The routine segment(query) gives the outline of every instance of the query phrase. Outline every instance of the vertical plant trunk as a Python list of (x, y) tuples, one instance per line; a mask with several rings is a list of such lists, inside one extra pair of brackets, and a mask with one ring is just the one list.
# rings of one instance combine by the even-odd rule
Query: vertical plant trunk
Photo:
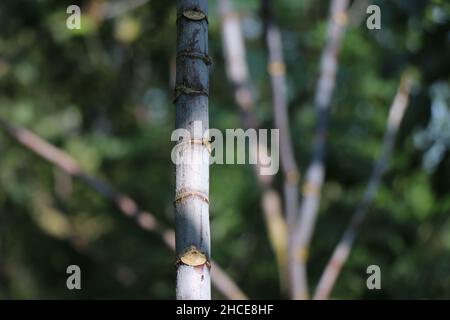
[(335, 83), (338, 66), (338, 55), (345, 32), (347, 21), (347, 9), (349, 0), (332, 0), (330, 7), (330, 12), (328, 24), (326, 44), (321, 58), (320, 75), (316, 89), (315, 97), (316, 117), (316, 126), (311, 159), (306, 171), (302, 189), (303, 196), (299, 211), (299, 216), (295, 232), (293, 249), (297, 257), (297, 264), (294, 269), (295, 289), (295, 298), (300, 299), (307, 299), (309, 295), (307, 269), (307, 264), (309, 252), (309, 248), (315, 225), (320, 204), (321, 192), (325, 177), (325, 169), (324, 165), (326, 146), (326, 137), (328, 129), (329, 107)]
[[(209, 215), (209, 139), (203, 137), (203, 133), (209, 127), (208, 110), (209, 69), (208, 40), (207, 0), (177, 0), (177, 48), (175, 101), (176, 109), (176, 129), (184, 129), (190, 133), (190, 137), (185, 137), (177, 143), (176, 186), (175, 204), (176, 224), (176, 243), (177, 265), (176, 296), (178, 300), (184, 300), (197, 299), (206, 300), (211, 298), (210, 279), (210, 238)], [(194, 130), (195, 124), (201, 124), (199, 129)]]
[[(233, 8), (230, 0), (220, 0), (218, 4), (221, 20), (222, 38), (227, 76), (230, 83), (233, 87), (234, 97), (236, 103), (240, 110), (241, 120), (245, 130), (252, 128), (259, 129), (260, 125), (258, 120), (254, 113), (255, 103), (255, 99), (251, 89), (251, 84), (246, 56), (245, 43), (240, 24), (240, 18)], [(262, 192), (261, 201), (261, 207), (263, 212), (269, 240), (276, 257), (280, 276), (280, 283), (283, 291), (287, 288), (287, 237), (286, 224), (283, 216), (280, 197), (278, 193), (273, 187), (273, 176), (265, 175), (260, 174), (261, 166), (259, 153), (265, 153), (267, 146), (257, 142), (254, 143), (250, 142), (250, 148), (249, 152), (254, 155), (259, 160), (254, 167), (254, 172), (259, 186)]]
[(268, 70), (271, 79), (272, 99), (272, 105), (274, 116), (275, 127), (279, 129), (280, 159), (284, 177), (284, 204), (286, 215), (287, 229), (288, 271), (290, 282), (290, 288), (291, 296), (295, 299), (297, 290), (295, 286), (299, 281), (295, 278), (298, 273), (295, 269), (297, 265), (297, 255), (293, 247), (293, 241), (298, 210), (298, 186), (300, 174), (296, 162), (290, 134), (288, 109), (288, 105), (286, 97), (286, 69), (283, 56), (283, 51), (281, 34), (273, 16), (272, 0), (262, 0), (262, 12), (265, 25), (265, 38), (268, 55)]

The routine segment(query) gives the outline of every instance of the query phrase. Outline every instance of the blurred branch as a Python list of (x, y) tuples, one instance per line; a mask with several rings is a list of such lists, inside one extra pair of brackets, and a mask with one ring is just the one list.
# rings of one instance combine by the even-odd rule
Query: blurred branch
[(344, 263), (345, 263), (348, 257), (359, 228), (367, 214), (370, 204), (371, 204), (381, 182), (382, 176), (389, 161), (395, 141), (396, 135), (408, 104), (411, 82), (409, 75), (403, 74), (399, 87), (390, 109), (387, 121), (387, 127), (383, 142), (381, 153), (375, 164), (364, 194), (351, 219), (340, 241), (334, 251), (331, 258), (325, 268), (315, 292), (314, 299), (327, 299), (331, 292)]
[(308, 299), (308, 289), (307, 264), (310, 243), (315, 225), (317, 214), (319, 209), (321, 192), (324, 181), (325, 172), (324, 163), (329, 113), (329, 107), (332, 94), (335, 84), (336, 75), (338, 66), (337, 57), (345, 31), (347, 20), (347, 16), (346, 12), (349, 0), (333, 0), (331, 3), (325, 47), (321, 57), (320, 74), (315, 93), (316, 123), (311, 159), (306, 171), (302, 189), (303, 198), (300, 207), (299, 218), (296, 223), (293, 250), (296, 262), (294, 282), (295, 290), (294, 297), (300, 299)]
[(104, 5), (104, 19), (109, 19), (114, 18), (135, 9), (148, 3), (150, 1), (148, 0), (123, 0), (121, 1), (109, 2)]
[[(219, 0), (219, 9), (221, 17), (222, 40), (223, 42), (227, 76), (229, 81), (233, 87), (235, 100), (240, 110), (242, 122), (245, 129), (254, 128), (259, 128), (259, 123), (254, 114), (255, 99), (250, 87), (250, 83), (248, 67), (246, 60), (245, 44), (238, 15), (233, 10), (229, 0)], [(259, 185), (262, 191), (262, 195), (261, 204), (271, 245), (276, 257), (279, 271), (281, 286), (284, 289), (287, 285), (286, 273), (287, 265), (287, 261), (286, 250), (287, 242), (286, 224), (283, 217), (280, 196), (272, 187), (272, 176), (264, 175), (260, 175), (260, 157), (256, 156), (257, 164), (254, 171)], [(261, 150), (267, 147), (258, 143), (250, 145), (250, 152), (254, 155), (258, 155), (258, 151), (264, 154)]]
[(290, 135), (288, 116), (288, 108), (286, 96), (286, 69), (283, 56), (281, 33), (273, 18), (273, 13), (272, 2), (269, 0), (262, 0), (262, 13), (265, 26), (265, 38), (268, 55), (268, 71), (270, 75), (272, 91), (272, 105), (274, 116), (275, 127), (279, 129), (280, 159), (284, 177), (284, 201), (288, 233), (288, 270), (290, 281), (290, 287), (291, 295), (294, 299), (297, 295), (298, 289), (295, 287), (298, 282), (295, 276), (295, 258), (292, 245), (293, 243), (294, 227), (298, 209), (298, 190), (299, 172), (294, 155), (293, 146)]
[(348, 17), (349, 25), (353, 27), (357, 27), (362, 21), (366, 15), (366, 11), (368, 6), (369, 6), (371, 1), (369, 0), (357, 0), (352, 3), (348, 10)]
[(109, 1), (103, 2), (95, 1), (91, 1), (88, 9), (91, 15), (97, 18), (97, 20), (105, 20), (112, 19), (125, 14), (128, 12), (138, 8), (148, 3), (151, 0), (122, 0), (118, 1)]
[[(78, 179), (115, 205), (124, 215), (129, 217), (135, 221), (142, 229), (158, 234), (166, 245), (171, 249), (175, 251), (175, 242), (174, 231), (161, 225), (151, 213), (141, 210), (133, 199), (116, 191), (108, 184), (83, 172), (76, 161), (71, 156), (40, 138), (35, 134), (24, 128), (16, 127), (10, 124), (5, 120), (0, 117), (0, 127), (8, 133), (13, 139), (26, 148), (32, 151), (37, 155), (43, 158), (60, 169), (64, 172)], [(216, 263), (212, 262), (211, 275), (212, 273), (212, 281), (215, 286), (223, 295), (229, 299), (246, 299), (245, 295), (220, 267)]]

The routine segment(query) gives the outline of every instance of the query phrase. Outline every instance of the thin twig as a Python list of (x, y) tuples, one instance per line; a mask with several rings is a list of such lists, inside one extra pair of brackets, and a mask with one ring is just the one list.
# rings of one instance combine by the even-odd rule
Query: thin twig
[(387, 127), (383, 142), (381, 153), (375, 164), (364, 194), (351, 219), (340, 241), (336, 247), (320, 279), (313, 298), (321, 300), (328, 298), (333, 288), (339, 274), (350, 253), (354, 240), (361, 225), (368, 212), (369, 207), (372, 202), (380, 184), (383, 174), (388, 164), (389, 160), (395, 141), (396, 136), (408, 104), (411, 80), (405, 73), (402, 77), (399, 87), (390, 109), (387, 121)]
[(300, 206), (299, 217), (295, 228), (294, 243), (294, 249), (296, 265), (295, 270), (295, 298), (300, 299), (307, 299), (309, 295), (308, 291), (307, 263), (310, 244), (320, 203), (321, 190), (324, 182), (325, 170), (324, 165), (326, 136), (328, 127), (329, 107), (332, 93), (335, 86), (335, 80), (338, 66), (337, 57), (345, 31), (347, 20), (346, 12), (349, 0), (333, 0), (330, 7), (330, 12), (325, 47), (321, 57), (320, 76), (317, 84), (315, 96), (316, 118), (316, 125), (311, 158), (310, 163), (306, 171), (302, 189), (303, 198)]
[[(255, 129), (259, 128), (259, 122), (254, 114), (255, 100), (254, 96), (250, 88), (250, 80), (248, 66), (246, 59), (245, 44), (238, 15), (233, 10), (229, 0), (220, 0), (219, 7), (221, 18), (222, 35), (227, 76), (229, 81), (233, 87), (235, 100), (240, 110), (242, 122), (245, 129), (253, 128)], [(263, 212), (270, 243), (275, 254), (277, 261), (279, 271), (281, 287), (285, 288), (287, 284), (286, 274), (287, 264), (286, 248), (287, 244), (287, 239), (286, 224), (282, 212), (280, 196), (272, 187), (272, 176), (264, 176), (259, 174), (260, 170), (259, 156), (256, 156), (257, 164), (254, 168), (254, 172), (256, 176), (259, 186), (262, 191), (261, 205)], [(260, 144), (256, 143), (250, 146), (250, 152), (254, 155), (264, 152), (266, 147)]]
[(294, 228), (298, 209), (298, 194), (299, 170), (295, 158), (290, 133), (288, 115), (288, 108), (286, 96), (286, 67), (284, 62), (282, 41), (280, 31), (274, 19), (273, 14), (272, 2), (269, 0), (262, 0), (263, 19), (265, 24), (265, 37), (268, 54), (268, 71), (270, 75), (272, 92), (272, 105), (274, 116), (275, 127), (279, 129), (280, 160), (284, 176), (284, 204), (285, 208), (288, 233), (288, 268), (291, 296), (295, 299), (298, 289), (295, 287), (298, 282), (295, 278), (296, 273), (295, 269), (296, 265), (293, 247)]
[[(143, 229), (158, 234), (166, 245), (172, 250), (175, 250), (175, 242), (174, 231), (161, 225), (151, 213), (141, 210), (133, 199), (126, 195), (116, 191), (108, 184), (100, 180), (85, 173), (71, 156), (37, 136), (37, 135), (24, 128), (14, 126), (10, 124), (4, 119), (0, 118), (0, 127), (16, 141), (26, 148), (38, 155), (68, 174), (78, 179), (112, 203), (126, 216), (131, 218)], [(229, 299), (247, 299), (246, 296), (226, 273), (214, 262), (212, 262), (211, 275), (212, 273), (212, 281), (215, 286), (223, 295)]]

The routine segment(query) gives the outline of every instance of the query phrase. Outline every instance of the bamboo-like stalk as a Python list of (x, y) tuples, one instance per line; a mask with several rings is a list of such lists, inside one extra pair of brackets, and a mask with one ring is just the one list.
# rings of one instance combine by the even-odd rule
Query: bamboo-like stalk
[[(74, 158), (63, 151), (52, 145), (27, 129), (11, 125), (5, 120), (0, 117), (0, 127), (14, 140), (38, 156), (44, 159), (67, 174), (78, 179), (117, 207), (118, 210), (128, 217), (132, 218), (142, 229), (159, 235), (163, 241), (171, 250), (175, 250), (175, 238), (174, 231), (161, 225), (152, 214), (139, 208), (136, 202), (129, 196), (117, 191), (108, 184), (99, 179), (89, 175), (82, 170)], [(211, 274), (212, 282), (219, 292), (229, 299), (247, 299), (246, 296), (226, 273), (213, 260), (210, 265), (212, 265)]]
[[(209, 128), (208, 107), (209, 72), (208, 39), (208, 22), (207, 18), (208, 8), (207, 0), (177, 0), (177, 48), (175, 101), (176, 109), (176, 128), (186, 130), (190, 133), (190, 138), (184, 137), (178, 144), (176, 171), (175, 210), (177, 269), (176, 296), (178, 300), (207, 300), (211, 299), (210, 280), (210, 236), (209, 213), (209, 139), (202, 134)], [(199, 124), (199, 131), (195, 128)]]
[(396, 136), (408, 104), (411, 80), (405, 73), (402, 77), (399, 87), (390, 109), (387, 121), (387, 126), (380, 155), (375, 164), (364, 194), (351, 219), (340, 241), (336, 247), (320, 279), (313, 298), (321, 300), (328, 298), (333, 288), (339, 274), (350, 253), (355, 238), (360, 227), (368, 212), (369, 207), (372, 202), (380, 184), (383, 174), (388, 164), (391, 153), (394, 146)]
[(299, 173), (295, 159), (289, 129), (288, 114), (286, 96), (286, 84), (285, 65), (283, 55), (281, 35), (279, 29), (274, 20), (270, 0), (263, 0), (263, 11), (266, 30), (265, 31), (265, 37), (268, 54), (268, 70), (271, 79), (272, 97), (272, 104), (274, 115), (275, 126), (280, 130), (280, 159), (284, 175), (286, 215), (288, 224), (294, 221), (297, 214), (297, 206), (298, 202), (296, 198)]
[[(255, 99), (253, 94), (250, 88), (251, 84), (246, 57), (245, 43), (241, 28), (239, 17), (233, 9), (229, 0), (219, 0), (219, 11), (221, 18), (221, 24), (222, 38), (227, 76), (228, 80), (233, 87), (234, 97), (236, 103), (240, 110), (241, 120), (245, 129), (258, 129), (260, 125), (254, 113)], [(258, 152), (265, 152), (266, 146), (250, 141), (250, 153), (253, 154), (258, 161), (254, 168), (254, 172), (259, 186), (262, 192), (261, 205), (268, 234), (270, 243), (275, 254), (278, 266), (281, 286), (283, 290), (287, 287), (286, 270), (287, 272), (287, 239), (286, 224), (282, 213), (281, 202), (279, 194), (272, 186), (273, 176), (266, 175), (264, 176), (260, 174), (260, 166)]]
[(283, 56), (282, 41), (280, 31), (274, 20), (273, 14), (272, 3), (270, 0), (262, 0), (263, 19), (265, 23), (265, 38), (268, 55), (268, 71), (270, 75), (272, 94), (272, 105), (274, 116), (275, 127), (279, 129), (280, 159), (284, 177), (284, 204), (286, 215), (288, 234), (288, 268), (291, 297), (296, 298), (298, 290), (297, 285), (299, 283), (297, 268), (295, 251), (293, 249), (294, 230), (298, 209), (298, 192), (299, 172), (295, 158), (290, 134), (288, 116), (288, 107), (286, 97), (286, 78), (285, 71), (286, 69)]
[(329, 109), (331, 97), (335, 84), (335, 80), (338, 66), (337, 57), (345, 31), (347, 20), (346, 12), (349, 0), (333, 0), (330, 7), (326, 44), (321, 58), (320, 73), (315, 95), (316, 121), (316, 125), (311, 159), (306, 171), (302, 189), (303, 198), (300, 206), (299, 217), (295, 230), (293, 249), (295, 256), (296, 266), (294, 270), (295, 274), (295, 290), (294, 294), (296, 299), (307, 299), (309, 295), (308, 290), (307, 264), (309, 248), (320, 203), (321, 190), (324, 182), (325, 171), (324, 164), (326, 143), (326, 137), (328, 125)]

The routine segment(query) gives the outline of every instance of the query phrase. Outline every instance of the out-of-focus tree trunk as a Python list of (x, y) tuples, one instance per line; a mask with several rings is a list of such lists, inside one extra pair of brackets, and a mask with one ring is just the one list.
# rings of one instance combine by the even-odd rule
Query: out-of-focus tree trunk
[[(190, 138), (185, 137), (177, 143), (176, 186), (175, 204), (177, 271), (176, 296), (178, 300), (195, 299), (211, 299), (210, 280), (210, 237), (209, 214), (209, 139), (203, 136), (204, 131), (209, 128), (208, 109), (209, 70), (208, 41), (207, 0), (177, 0), (177, 50), (175, 95), (176, 115), (176, 128), (188, 130)], [(199, 130), (194, 130), (196, 124), (200, 124)]]
[(297, 290), (296, 285), (299, 281), (295, 277), (299, 274), (294, 270), (297, 266), (296, 261), (296, 255), (293, 249), (293, 237), (295, 229), (295, 223), (298, 212), (298, 191), (299, 173), (294, 154), (293, 147), (290, 135), (288, 115), (288, 108), (286, 96), (286, 82), (285, 67), (283, 55), (281, 34), (279, 29), (274, 20), (273, 14), (272, 3), (270, 0), (262, 0), (262, 13), (265, 25), (265, 38), (268, 55), (268, 71), (270, 75), (272, 91), (272, 105), (274, 116), (275, 127), (280, 130), (279, 140), (281, 165), (284, 177), (284, 204), (286, 216), (288, 235), (288, 268), (291, 296), (295, 299)]
[(325, 47), (321, 58), (320, 75), (316, 89), (315, 97), (316, 117), (316, 126), (311, 159), (306, 171), (302, 189), (303, 196), (299, 212), (299, 218), (295, 229), (293, 249), (296, 259), (296, 265), (294, 269), (295, 289), (295, 298), (300, 299), (304, 299), (308, 298), (308, 291), (307, 263), (309, 251), (309, 247), (313, 232), (317, 215), (319, 209), (321, 192), (325, 176), (325, 170), (324, 165), (327, 129), (328, 129), (329, 106), (333, 90), (335, 86), (335, 81), (338, 65), (337, 57), (344, 34), (347, 22), (347, 16), (346, 12), (349, 0), (333, 0), (331, 4), (328, 25), (327, 35)]
[(408, 104), (410, 89), (412, 80), (408, 74), (404, 74), (400, 84), (396, 95), (390, 108), (389, 115), (387, 121), (387, 127), (383, 142), (381, 153), (375, 164), (364, 194), (361, 201), (355, 211), (340, 241), (336, 247), (320, 279), (314, 295), (314, 299), (322, 300), (328, 298), (332, 290), (343, 265), (349, 256), (351, 249), (359, 228), (367, 214), (370, 205), (378, 189), (384, 172), (389, 162), (396, 136)]
[[(255, 116), (254, 108), (255, 106), (255, 99), (251, 89), (251, 84), (246, 57), (245, 43), (238, 14), (233, 9), (230, 0), (219, 0), (219, 11), (221, 18), (222, 39), (224, 50), (224, 54), (227, 76), (229, 81), (233, 87), (235, 101), (240, 110), (242, 124), (246, 130), (251, 128), (255, 129), (259, 129), (259, 122)], [(250, 141), (250, 148), (249, 152), (257, 159), (257, 163), (254, 167), (254, 172), (260, 188), (262, 192), (261, 204), (269, 239), (277, 260), (282, 291), (286, 290), (287, 286), (287, 236), (285, 220), (283, 216), (280, 197), (278, 192), (272, 187), (273, 176), (260, 174), (260, 158), (257, 153), (266, 154), (266, 150), (267, 146), (257, 142)]]

